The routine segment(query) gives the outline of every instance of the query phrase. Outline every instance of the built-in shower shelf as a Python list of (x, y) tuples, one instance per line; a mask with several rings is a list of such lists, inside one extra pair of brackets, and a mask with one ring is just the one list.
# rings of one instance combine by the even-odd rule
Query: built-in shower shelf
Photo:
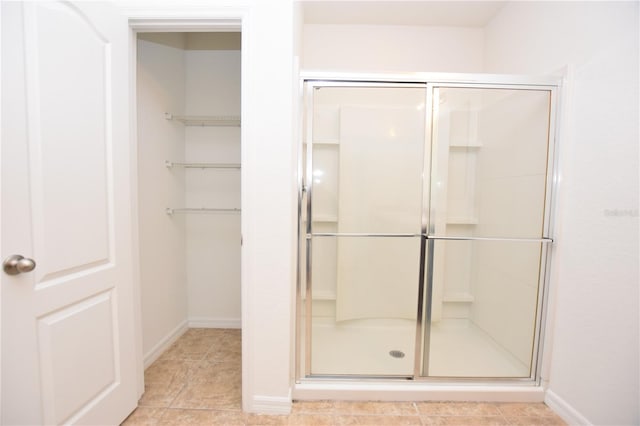
[(465, 292), (461, 292), (457, 293), (453, 293), (445, 294), (443, 298), (444, 303), (445, 302), (464, 303), (469, 303), (474, 302), (475, 299), (473, 295), (469, 293)]
[(482, 147), (482, 143), (479, 141), (471, 141), (467, 142), (451, 142), (449, 146), (450, 149), (478, 149)]
[(317, 290), (317, 289), (313, 291), (312, 299), (315, 300), (336, 300), (336, 293), (333, 291), (329, 291)]
[(335, 223), (339, 220), (338, 219), (336, 215), (326, 214), (315, 214), (314, 213), (312, 222), (315, 222)]
[(459, 216), (461, 217), (449, 217), (446, 221), (448, 225), (476, 225), (479, 223), (478, 218), (469, 216), (470, 217)]
[(326, 139), (322, 140), (314, 140), (313, 143), (315, 145), (339, 145), (339, 139)]
[(234, 127), (240, 127), (241, 123), (239, 116), (192, 116), (174, 115), (170, 113), (165, 113), (165, 118), (168, 120), (178, 121), (187, 126), (211, 126)]

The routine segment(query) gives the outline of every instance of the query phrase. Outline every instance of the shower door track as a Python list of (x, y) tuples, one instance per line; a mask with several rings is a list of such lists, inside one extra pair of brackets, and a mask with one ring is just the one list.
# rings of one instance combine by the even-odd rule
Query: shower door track
[[(362, 233), (312, 232), (311, 224), (313, 183), (312, 168), (311, 117), (307, 121), (302, 140), (306, 140), (306, 177), (302, 173), (302, 149), (299, 154), (298, 221), (298, 242), (305, 245), (306, 267), (301, 269), (301, 249), (298, 250), (298, 278), (296, 304), (298, 313), (302, 312), (303, 294), (306, 314), (304, 335), (305, 371), (301, 372), (302, 330), (299, 317), (296, 323), (296, 346), (295, 375), (297, 386), (303, 389), (307, 386), (346, 385), (358, 382), (372, 386), (392, 384), (403, 386), (411, 383), (425, 385), (452, 386), (485, 383), (494, 386), (539, 386), (547, 304), (551, 249), (547, 248), (555, 242), (552, 237), (554, 229), (552, 210), (554, 206), (557, 184), (555, 147), (557, 139), (558, 90), (561, 86), (561, 78), (553, 76), (534, 77), (511, 75), (450, 74), (428, 73), (380, 75), (301, 73), (301, 79), (305, 92), (303, 110), (312, 111), (312, 89), (316, 87), (418, 87), (426, 89), (425, 118), (425, 147), (433, 147), (433, 115), (432, 94), (434, 86), (499, 89), (546, 90), (550, 92), (550, 105), (548, 155), (543, 238), (502, 238), (445, 236), (435, 235), (433, 226), (435, 213), (429, 204), (431, 184), (424, 184), (432, 179), (431, 161), (434, 154), (430, 149), (424, 149), (423, 178), (423, 200), (421, 233)], [(311, 261), (311, 237), (373, 237), (420, 238), (420, 262), (415, 347), (415, 367), (412, 375), (331, 375), (311, 373), (311, 296), (312, 284)], [(498, 241), (540, 243), (542, 248), (538, 293), (537, 312), (531, 365), (529, 377), (428, 377), (429, 329), (431, 318), (431, 303), (425, 303), (433, 290), (433, 245), (436, 240), (449, 241)], [(307, 224), (303, 231), (302, 213), (305, 196)]]

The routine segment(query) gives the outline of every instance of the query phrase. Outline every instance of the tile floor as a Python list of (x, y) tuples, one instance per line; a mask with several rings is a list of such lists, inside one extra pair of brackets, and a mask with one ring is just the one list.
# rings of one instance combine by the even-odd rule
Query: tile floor
[(151, 425), (303, 425), (365, 425), (370, 426), (395, 425), (565, 425), (563, 421), (542, 403), (469, 403), (439, 402), (358, 402), (334, 401), (294, 402), (292, 414), (283, 416), (247, 414), (241, 411), (241, 350), (240, 331), (228, 329), (190, 329), (145, 371), (145, 392), (139, 402), (139, 407), (123, 422), (124, 426)]

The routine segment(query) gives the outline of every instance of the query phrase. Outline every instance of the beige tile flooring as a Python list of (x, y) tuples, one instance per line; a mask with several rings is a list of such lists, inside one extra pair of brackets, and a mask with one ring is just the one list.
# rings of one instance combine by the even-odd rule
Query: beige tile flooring
[(565, 425), (563, 421), (542, 403), (470, 403), (436, 402), (354, 402), (339, 401), (294, 402), (291, 414), (282, 416), (248, 414), (241, 412), (241, 350), (240, 331), (228, 329), (190, 329), (145, 371), (145, 390), (138, 407), (123, 424), (127, 426), (148, 425), (283, 425), (376, 425)]

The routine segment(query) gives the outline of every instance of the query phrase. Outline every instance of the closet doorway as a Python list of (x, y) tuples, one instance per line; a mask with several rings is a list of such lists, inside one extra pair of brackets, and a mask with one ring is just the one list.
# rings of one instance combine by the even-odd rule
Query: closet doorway
[(137, 32), (137, 71), (136, 75), (137, 127), (139, 268), (143, 354), (145, 367), (151, 364), (188, 328), (241, 328), (241, 185), (240, 181), (241, 159), (240, 103), (241, 95), (241, 32)]

